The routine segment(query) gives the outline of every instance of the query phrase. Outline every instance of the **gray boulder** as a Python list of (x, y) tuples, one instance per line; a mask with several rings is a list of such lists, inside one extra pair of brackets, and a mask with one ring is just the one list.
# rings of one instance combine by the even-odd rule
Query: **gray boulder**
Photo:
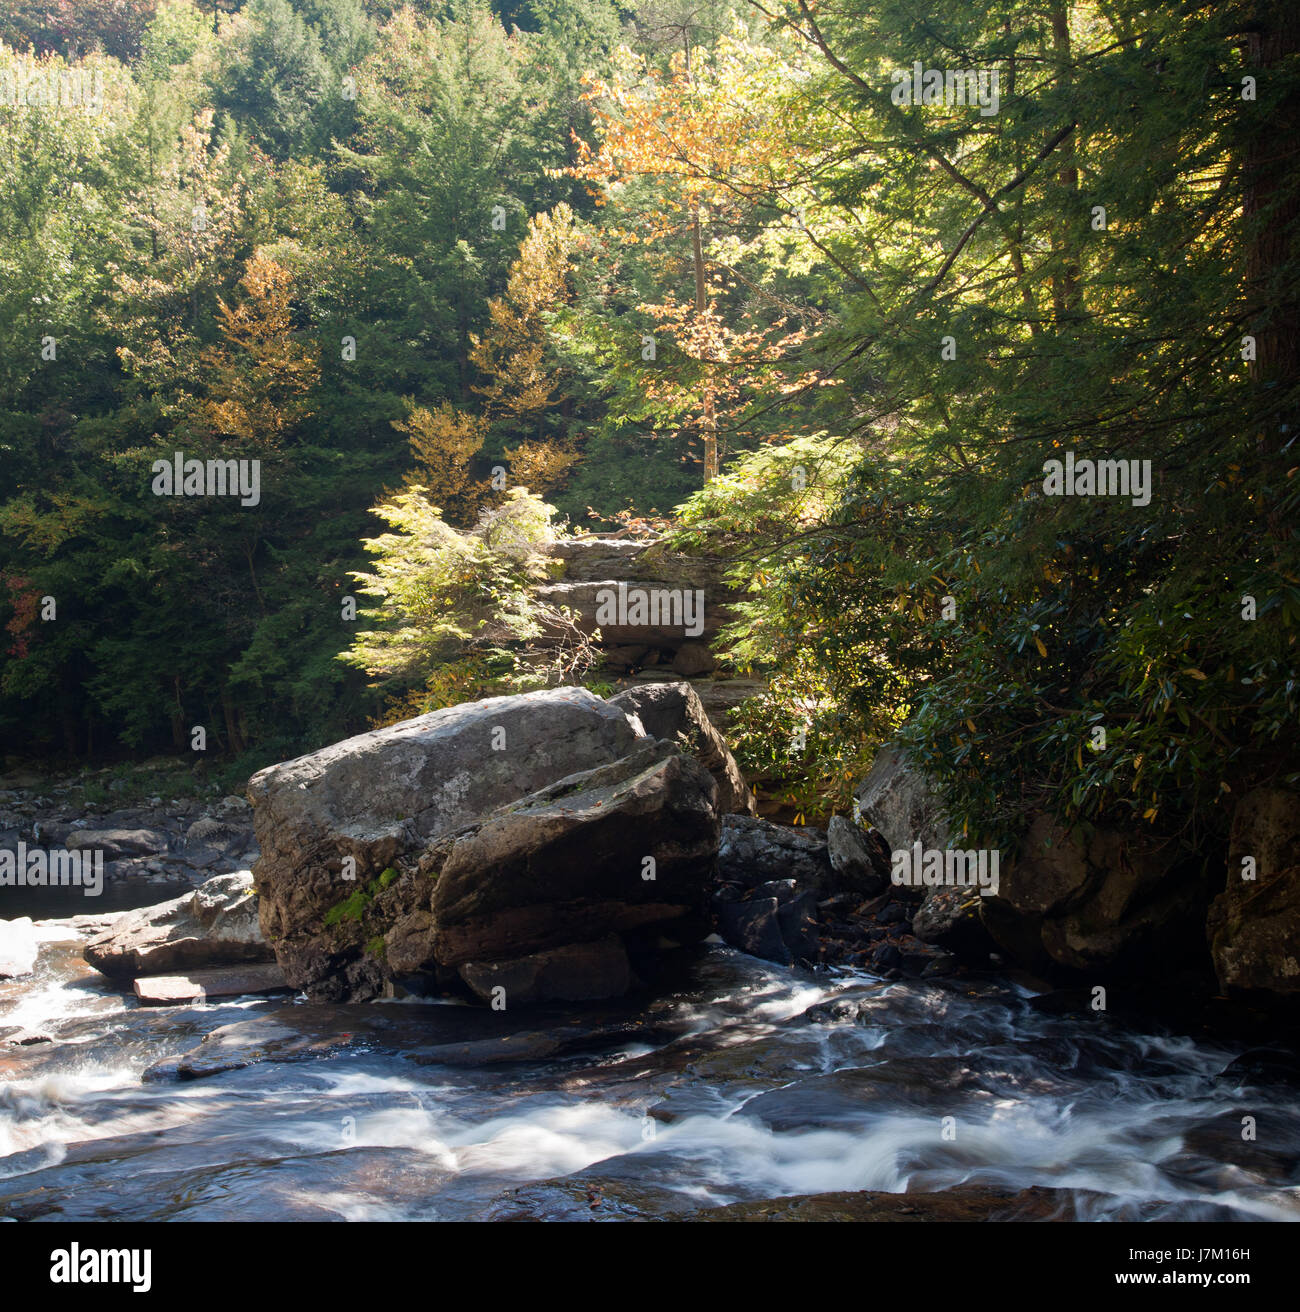
[(168, 848), (168, 835), (164, 832), (152, 829), (96, 829), (85, 828), (71, 830), (66, 839), (66, 845), (69, 850), (101, 850), (108, 861), (129, 856), (154, 855), (165, 852)]
[(756, 809), (753, 795), (724, 739), (710, 721), (700, 699), (690, 684), (682, 682), (642, 684), (610, 698), (610, 703), (636, 719), (649, 737), (674, 742), (696, 758), (712, 775), (718, 787), (718, 808), (721, 814), (741, 813), (753, 815)]
[(889, 883), (886, 873), (878, 868), (861, 830), (856, 824), (842, 816), (832, 816), (827, 827), (827, 854), (841, 890), (848, 892), (858, 892), (870, 897), (882, 891)]
[(213, 849), (220, 853), (236, 857), (252, 846), (253, 836), (251, 827), (212, 817), (205, 816), (192, 823), (187, 830), (185, 837), (187, 846), (200, 846)]
[(767, 881), (794, 879), (800, 887), (824, 893), (835, 891), (835, 873), (828, 854), (826, 833), (817, 829), (782, 825), (752, 816), (728, 815), (723, 818), (718, 853), (718, 879), (752, 889)]
[[(457, 706), (358, 737), (257, 774), (249, 785), (262, 856), (256, 867), (263, 928), (290, 983), (323, 1001), (365, 1000), (404, 980), (446, 983), (457, 974), (479, 991), (508, 974), (523, 998), (542, 1001), (551, 987), (571, 994), (581, 952), (524, 960), (608, 938), (658, 929), (687, 940), (706, 934), (705, 906), (717, 848), (716, 784), (705, 768), (669, 742), (647, 740), (621, 709), (580, 688), (562, 688)], [(626, 978), (587, 952), (594, 988), (625, 989)]]
[(941, 849), (948, 847), (949, 829), (939, 797), (926, 778), (898, 748), (884, 748), (877, 755), (871, 769), (855, 791), (861, 817), (882, 834), (891, 851), (909, 847), (919, 839), (924, 848)]
[(154, 906), (122, 914), (107, 930), (85, 942), (84, 960), (102, 973), (115, 978), (271, 960), (272, 954), (260, 931), (252, 874), (245, 870), (211, 878), (193, 892)]
[[(919, 841), (923, 849), (944, 850), (950, 845), (950, 831), (941, 800), (924, 774), (899, 749), (887, 748), (878, 753), (870, 772), (858, 787), (856, 795), (861, 816), (878, 831), (891, 851), (910, 848)], [(963, 888), (931, 887), (920, 893), (920, 905), (913, 918), (915, 936), (923, 942), (942, 946), (961, 955), (983, 956), (993, 945), (982, 923), (979, 894)], [(915, 891), (900, 890), (900, 896), (915, 898)]]

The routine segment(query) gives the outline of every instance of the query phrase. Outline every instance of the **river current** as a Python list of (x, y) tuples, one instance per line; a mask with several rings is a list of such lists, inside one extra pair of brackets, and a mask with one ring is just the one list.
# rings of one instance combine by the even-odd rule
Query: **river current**
[[(285, 996), (169, 1009), (145, 1008), (87, 967), (58, 926), (47, 926), (34, 977), (0, 983), (0, 1027), (50, 1041), (0, 1044), (0, 1216), (15, 1219), (135, 1220), (486, 1219), (517, 1215), (663, 1218), (748, 1199), (849, 1190), (933, 1192), (963, 1185), (1057, 1189), (1082, 1219), (1300, 1220), (1300, 1102), (1294, 1084), (1240, 1060), (1245, 1044), (1218, 1043), (1080, 1008), (1043, 1007), (1032, 984), (997, 978), (886, 982), (853, 970), (822, 974), (771, 966), (717, 945), (690, 954), (652, 999), (596, 1014), (589, 1030), (551, 1043), (543, 1020), (513, 1017), (517, 1059), (501, 1060), (502, 1016), (457, 1004), (404, 1000), (331, 1010)], [(212, 1030), (233, 1025), (221, 1059), (178, 1073), (175, 1061), (213, 1047)], [(448, 1063), (424, 1039), (450, 1023), (465, 1053)]]

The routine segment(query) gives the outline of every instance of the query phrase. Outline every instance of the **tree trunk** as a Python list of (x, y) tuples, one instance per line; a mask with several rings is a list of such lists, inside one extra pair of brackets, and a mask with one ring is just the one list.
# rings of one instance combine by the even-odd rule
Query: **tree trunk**
[[(1077, 313), (1080, 305), (1080, 270), (1074, 233), (1077, 217), (1067, 204), (1064, 220), (1054, 242), (1060, 270), (1052, 279), (1054, 315), (1058, 323)], [(1059, 88), (1068, 95), (1072, 85), (1072, 55), (1068, 3), (1054, 3), (1051, 10), (1052, 52)], [(1057, 171), (1057, 180), (1068, 198), (1078, 202), (1078, 170), (1076, 162), (1075, 139), (1072, 133), (1059, 147), (1060, 166)]]
[[(711, 380), (705, 379), (703, 404), (704, 482), (711, 481), (718, 473), (717, 427), (714, 394)], [(702, 316), (707, 306), (707, 294), (706, 273), (702, 250), (702, 239), (699, 204), (697, 200), (692, 207), (691, 238), (695, 285), (695, 306), (697, 317)]]
[[(1300, 377), (1300, 293), (1291, 274), (1300, 255), (1300, 186), (1297, 182), (1297, 144), (1300, 140), (1300, 92), (1293, 84), (1286, 99), (1268, 111), (1266, 119), (1255, 124), (1244, 153), (1245, 179), (1243, 214), (1250, 236), (1245, 269), (1252, 336), (1256, 337), (1256, 359), (1252, 367), (1258, 406), (1263, 418), (1258, 438), (1260, 456), (1279, 487), (1285, 482), (1285, 445), (1294, 438), (1297, 419), (1294, 403), (1285, 403), (1279, 412), (1275, 398), (1286, 395)], [(1259, 99), (1267, 97), (1270, 71), (1293, 63), (1300, 46), (1300, 13), (1291, 0), (1263, 0), (1254, 7), (1255, 22), (1246, 37), (1246, 68), (1256, 79)], [(1270, 535), (1279, 540), (1289, 538), (1294, 529), (1273, 509), (1266, 515)], [(1242, 101), (1238, 113), (1261, 114), (1257, 102)]]

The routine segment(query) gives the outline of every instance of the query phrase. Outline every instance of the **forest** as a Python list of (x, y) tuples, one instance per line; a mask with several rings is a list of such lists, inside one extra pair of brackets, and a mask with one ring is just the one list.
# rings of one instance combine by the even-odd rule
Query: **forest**
[[(762, 671), (768, 690), (735, 712), (744, 763), (814, 813), (829, 810), (879, 742), (900, 732), (945, 789), (956, 817), (1008, 835), (1031, 806), (1074, 820), (1127, 819), (1195, 847), (1225, 840), (1225, 794), (1296, 779), (1298, 252), (1300, 89), (1296, 25), (1283, 0), (1153, 6), (1133, 0), (775, 0), (541, 0), (398, 5), (357, 0), (15, 0), (0, 27), (0, 620), (0, 727), (14, 757), (79, 762), (190, 754), (195, 725), (225, 779), (372, 724), (493, 692), (583, 678), (584, 663), (521, 668), (517, 647), (536, 627), (527, 553), (494, 547), (494, 523), (516, 537), (654, 530), (682, 550), (718, 553), (745, 600), (716, 650), (731, 669)], [(186, 496), (186, 467), (231, 479), (257, 473), (257, 494)]]

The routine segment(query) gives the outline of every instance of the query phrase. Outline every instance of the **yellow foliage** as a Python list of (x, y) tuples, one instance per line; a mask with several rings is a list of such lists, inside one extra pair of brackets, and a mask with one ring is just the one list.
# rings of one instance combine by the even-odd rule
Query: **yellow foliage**
[(471, 462), (482, 446), (487, 425), (482, 417), (459, 411), (444, 401), (436, 410), (414, 406), (405, 421), (393, 421), (393, 428), (407, 435), (416, 468), (406, 478), (407, 485), (421, 484), (428, 488), (430, 499), (440, 506), (448, 522), (472, 523), (485, 498), (485, 485), (471, 483)]
[(311, 413), (306, 399), (320, 378), (317, 348), (299, 341), (292, 328), (290, 296), (293, 276), (282, 266), (259, 251), (252, 255), (240, 284), (244, 297), (233, 307), (220, 300), (218, 310), (223, 342), (203, 352), (202, 361), (211, 378), (207, 397), (198, 407), (199, 420), (215, 435), (236, 439), (242, 445), (277, 450), (293, 427)]
[(578, 453), (550, 441), (538, 441), (506, 449), (506, 457), (513, 481), (540, 495), (547, 494), (560, 484), (578, 459)]

